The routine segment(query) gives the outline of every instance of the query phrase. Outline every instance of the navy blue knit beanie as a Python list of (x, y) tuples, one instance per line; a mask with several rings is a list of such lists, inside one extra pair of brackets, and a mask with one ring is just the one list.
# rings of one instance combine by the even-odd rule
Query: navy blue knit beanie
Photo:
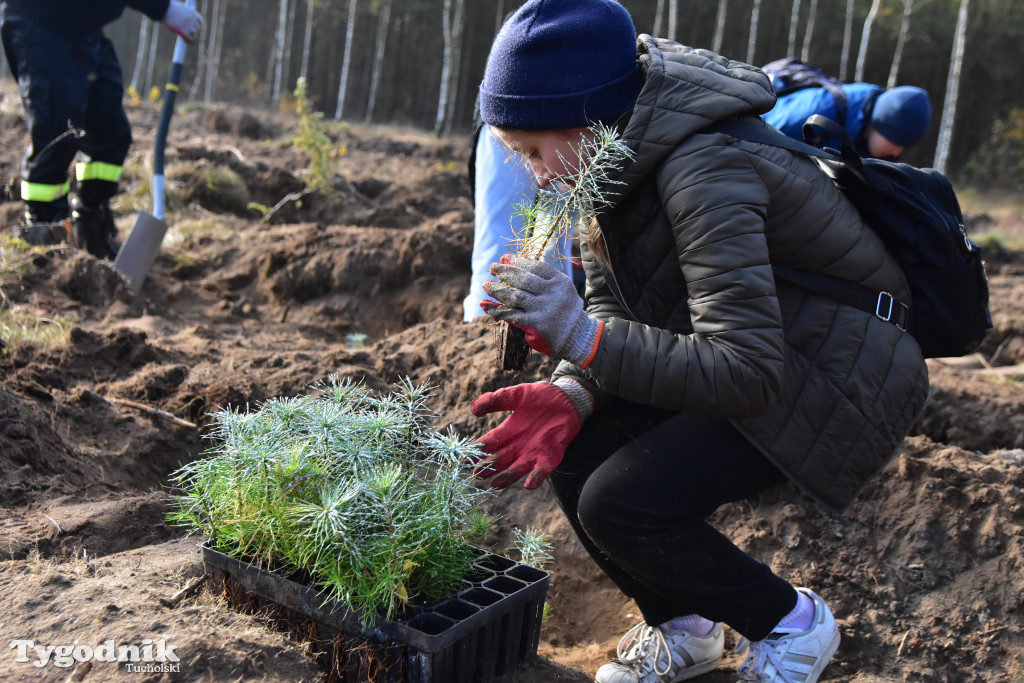
[(611, 120), (633, 107), (642, 84), (636, 57), (636, 33), (631, 17), (623, 6), (611, 0), (528, 0), (503, 26), (492, 45), (480, 91), (480, 112), (485, 123), (501, 128), (540, 130), (585, 127), (595, 122)]
[(909, 86), (900, 86), (884, 92), (878, 96), (871, 114), (871, 125), (888, 140), (902, 147), (911, 147), (924, 137), (928, 130), (931, 114), (931, 107), (927, 92), (920, 88)]

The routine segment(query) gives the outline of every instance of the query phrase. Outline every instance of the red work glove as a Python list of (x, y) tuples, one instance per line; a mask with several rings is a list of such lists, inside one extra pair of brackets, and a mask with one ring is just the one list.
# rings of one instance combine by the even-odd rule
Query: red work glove
[(483, 451), (491, 456), (477, 462), (474, 474), (483, 480), (497, 474), (490, 486), (497, 489), (506, 488), (528, 473), (524, 488), (533, 489), (539, 487), (561, 461), (569, 444), (581, 429), (581, 418), (573, 403), (558, 385), (546, 382), (534, 382), (504, 388), (481, 395), (471, 403), (471, 411), (478, 417), (501, 411), (514, 411), (500, 425), (483, 436), (479, 442)]
[(480, 304), (485, 313), (497, 320), (503, 320), (523, 330), (529, 347), (547, 355), (564, 359), (582, 368), (589, 367), (597, 353), (604, 324), (587, 314), (574, 284), (563, 272), (542, 261), (506, 255), (498, 262), (491, 265), (491, 273), (500, 280), (483, 282), (484, 291), (500, 303), (484, 300)]

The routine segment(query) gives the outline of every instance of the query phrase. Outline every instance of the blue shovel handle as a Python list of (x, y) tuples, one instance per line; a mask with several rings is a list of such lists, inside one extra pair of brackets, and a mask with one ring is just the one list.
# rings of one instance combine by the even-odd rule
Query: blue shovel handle
[[(182, 37), (178, 36), (175, 43), (171, 69), (165, 90), (160, 118), (154, 143), (153, 170), (153, 217), (163, 220), (165, 211), (165, 194), (164, 167), (165, 147), (170, 123), (173, 113), (181, 76), (187, 43)], [(195, 0), (187, 0), (187, 4), (190, 8), (194, 7)]]

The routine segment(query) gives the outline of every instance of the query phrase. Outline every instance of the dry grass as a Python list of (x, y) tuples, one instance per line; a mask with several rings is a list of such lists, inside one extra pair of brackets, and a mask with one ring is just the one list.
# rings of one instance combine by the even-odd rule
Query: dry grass
[[(998, 224), (1000, 232), (1010, 236), (1024, 238), (1024, 199), (1019, 194), (993, 191), (981, 191), (971, 188), (957, 191), (958, 198), (965, 214), (977, 216), (984, 215), (992, 219)], [(968, 225), (968, 230), (973, 233), (972, 226)]]
[(29, 245), (17, 238), (6, 236), (0, 242), (0, 353), (12, 354), (27, 346), (45, 347), (65, 342), (72, 323), (59, 318), (49, 318), (28, 306), (16, 303), (5, 292), (17, 284), (34, 268), (33, 259), (44, 250)]
[(999, 229), (971, 234), (971, 238), (983, 249), (986, 254), (998, 254), (1005, 257), (1016, 251), (1024, 251), (1024, 233), (1016, 234)]

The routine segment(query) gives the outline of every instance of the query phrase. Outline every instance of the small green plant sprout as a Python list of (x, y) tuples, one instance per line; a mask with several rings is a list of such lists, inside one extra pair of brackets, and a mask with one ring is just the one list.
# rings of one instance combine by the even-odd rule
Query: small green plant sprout
[(447, 596), (457, 589), (477, 553), (471, 545), (480, 542), (491, 521), (476, 505), (486, 491), (476, 486), (467, 463), (483, 457), (477, 445), (451, 430), (436, 433), (428, 427), (437, 416), (426, 405), (432, 388), (402, 380), (391, 393), (376, 394), (359, 383), (332, 377), (313, 385), (311, 395), (270, 399), (251, 413), (227, 409), (216, 414), (208, 457), (186, 464), (171, 477), (180, 494), (168, 519), (203, 535), (211, 548), (321, 587), (330, 597), (343, 603), (366, 624), (393, 619), (405, 611)]
[[(578, 150), (579, 164), (570, 164), (559, 152), (559, 161), (571, 172), (556, 183), (539, 189), (535, 202), (525, 201), (516, 205), (515, 211), (525, 228), (513, 243), (514, 253), (519, 256), (539, 260), (564, 237), (571, 236), (577, 223), (585, 226), (610, 205), (613, 186), (624, 184), (610, 177), (627, 161), (634, 159), (634, 152), (622, 140), (617, 130), (602, 123), (596, 123), (581, 134)], [(557, 254), (558, 258), (569, 255)]]
[(299, 77), (294, 93), (296, 111), (299, 115), (298, 132), (291, 142), (305, 153), (310, 159), (309, 177), (305, 188), (288, 194), (271, 207), (254, 203), (249, 204), (248, 208), (263, 213), (262, 221), (268, 223), (280, 209), (292, 201), (301, 209), (303, 197), (317, 191), (327, 194), (331, 193), (331, 182), (334, 172), (332, 159), (337, 153), (327, 133), (328, 128), (323, 119), (323, 113), (314, 111), (307, 95), (307, 83), (305, 78)]
[(353, 349), (364, 348), (368, 337), (368, 335), (364, 333), (354, 333), (347, 333), (345, 337), (346, 346)]
[(552, 548), (549, 535), (534, 528), (523, 530), (517, 527), (513, 532), (513, 538), (509, 549), (518, 552), (522, 564), (529, 565), (544, 570), (553, 561)]
[(294, 144), (309, 156), (311, 163), (310, 176), (308, 184), (310, 190), (328, 191), (333, 170), (331, 159), (333, 145), (326, 133), (327, 128), (321, 112), (314, 111), (307, 95), (307, 79), (299, 77), (294, 93), (296, 104), (296, 110), (299, 115), (298, 133), (294, 139)]
[[(525, 530), (515, 528), (512, 542), (509, 549), (517, 551), (520, 557), (521, 563), (544, 570), (553, 562), (553, 548), (551, 544), (549, 535), (533, 528)], [(542, 610), (541, 623), (546, 623), (553, 613), (550, 603), (545, 600)]]

